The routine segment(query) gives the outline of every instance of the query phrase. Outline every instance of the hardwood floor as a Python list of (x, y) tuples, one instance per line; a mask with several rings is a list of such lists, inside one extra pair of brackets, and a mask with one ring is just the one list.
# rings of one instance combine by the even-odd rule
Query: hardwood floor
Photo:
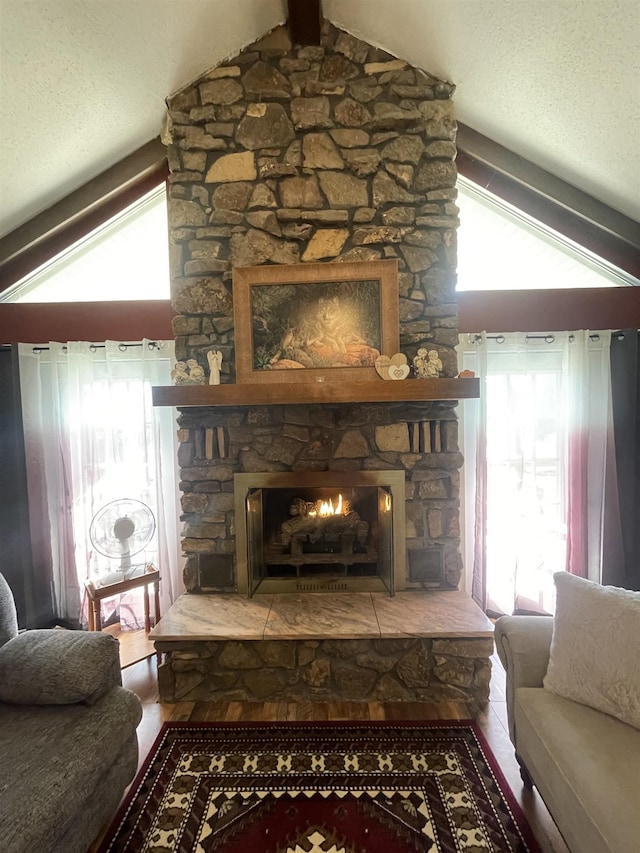
[[(156, 658), (152, 656), (123, 669), (123, 685), (138, 695), (143, 705), (143, 718), (138, 729), (141, 765), (165, 721), (224, 721), (397, 720), (463, 719), (469, 716), (464, 705), (453, 703), (435, 705), (413, 702), (402, 703), (310, 702), (293, 703), (281, 702), (183, 702), (172, 704), (158, 702)], [(508, 736), (503, 669), (496, 656), (493, 662), (490, 703), (477, 720), (492, 750), (544, 853), (565, 853), (569, 852), (537, 792), (526, 790), (522, 784), (512, 745)], [(127, 658), (127, 636), (120, 635), (123, 659)], [(99, 838), (89, 852), (96, 850)]]

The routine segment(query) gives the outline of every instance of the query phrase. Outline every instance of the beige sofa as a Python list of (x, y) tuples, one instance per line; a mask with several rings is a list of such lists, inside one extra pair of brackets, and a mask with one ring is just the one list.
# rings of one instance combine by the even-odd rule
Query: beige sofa
[[(497, 620), (495, 634), (496, 648), (507, 673), (507, 705), (509, 729), (526, 785), (535, 784), (572, 853), (637, 853), (640, 849), (640, 729), (635, 725), (640, 703), (640, 620), (640, 597), (622, 596), (628, 606), (622, 619), (602, 602), (601, 592), (612, 588), (598, 587), (586, 613), (581, 606), (562, 624), (568, 601), (576, 590), (592, 595), (594, 584), (565, 575), (565, 590), (558, 589), (558, 608), (554, 619), (541, 616), (506, 616)], [(616, 649), (608, 663), (609, 673), (603, 676), (600, 664), (612, 644), (630, 648), (629, 656)], [(631, 724), (611, 714), (617, 704), (622, 705), (622, 717), (631, 717)], [(603, 705), (608, 712), (592, 706)], [(625, 637), (626, 630), (636, 635)]]

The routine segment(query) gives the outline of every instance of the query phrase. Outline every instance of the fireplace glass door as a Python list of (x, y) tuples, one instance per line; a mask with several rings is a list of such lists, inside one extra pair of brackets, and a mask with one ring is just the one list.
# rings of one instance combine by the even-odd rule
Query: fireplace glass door
[(246, 496), (246, 517), (249, 595), (268, 585), (269, 590), (296, 591), (351, 590), (380, 589), (393, 594), (393, 530), (392, 526), (393, 496), (390, 487), (371, 485), (360, 486), (260, 488), (250, 489)]

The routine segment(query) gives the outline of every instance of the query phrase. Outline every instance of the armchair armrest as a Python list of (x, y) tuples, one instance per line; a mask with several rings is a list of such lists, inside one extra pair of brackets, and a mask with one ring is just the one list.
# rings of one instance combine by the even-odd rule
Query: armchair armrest
[(553, 618), (544, 616), (503, 616), (496, 621), (494, 634), (497, 652), (506, 673), (506, 698), (510, 738), (515, 746), (515, 732), (513, 710), (516, 690), (520, 687), (542, 687), (548, 665), (553, 628)]
[(121, 678), (118, 641), (109, 635), (101, 633), (49, 629), (27, 631), (15, 637), (0, 648), (0, 701), (12, 704), (93, 704), (112, 687), (121, 684)]

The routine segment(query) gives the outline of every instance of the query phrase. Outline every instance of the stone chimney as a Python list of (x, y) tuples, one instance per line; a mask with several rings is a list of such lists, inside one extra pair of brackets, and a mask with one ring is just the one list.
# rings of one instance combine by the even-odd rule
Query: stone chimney
[[(400, 347), (411, 363), (419, 348), (436, 349), (443, 364), (443, 377), (456, 377), (457, 312), (455, 285), (457, 215), (453, 86), (324, 22), (321, 46), (294, 47), (285, 28), (278, 28), (168, 99), (170, 186), (169, 218), (176, 353), (180, 360), (195, 359), (208, 373), (208, 351), (223, 352), (222, 383), (235, 382), (233, 271), (238, 266), (398, 259)], [(455, 402), (252, 406), (249, 399), (246, 406), (182, 409), (179, 432), (186, 585), (189, 590), (236, 588), (233, 474), (255, 471), (401, 470), (405, 472), (407, 587), (424, 585), (426, 563), (439, 566), (441, 588), (456, 588), (462, 571), (459, 547), (459, 455)]]

